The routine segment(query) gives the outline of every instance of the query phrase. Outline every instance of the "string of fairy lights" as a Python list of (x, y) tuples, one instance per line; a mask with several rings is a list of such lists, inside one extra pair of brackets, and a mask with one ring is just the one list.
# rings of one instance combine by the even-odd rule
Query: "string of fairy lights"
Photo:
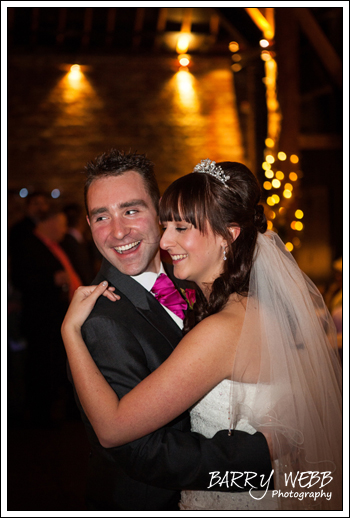
[(267, 207), (266, 211), (268, 227), (281, 235), (285, 242), (286, 247), (289, 251), (300, 248), (301, 244), (300, 234), (303, 230), (304, 226), (303, 221), (304, 213), (298, 206), (298, 195), (300, 180), (302, 173), (298, 168), (299, 158), (297, 155), (293, 154), (288, 157), (283, 151), (274, 152), (275, 143), (269, 136), (265, 141), (265, 160), (262, 165), (266, 179), (263, 183), (263, 188), (266, 195), (266, 201)]
[[(265, 140), (264, 159), (262, 167), (266, 179), (263, 183), (263, 190), (266, 200), (265, 211), (267, 218), (268, 228), (277, 232), (285, 243), (286, 248), (290, 251), (300, 248), (302, 232), (304, 228), (303, 218), (305, 213), (297, 206), (300, 198), (300, 180), (303, 175), (299, 167), (299, 157), (295, 154), (288, 155), (283, 151), (279, 149), (279, 139), (281, 128), (282, 117), (277, 95), (277, 66), (272, 38), (260, 40), (260, 57), (264, 62), (265, 77), (263, 79), (266, 89), (267, 121), (267, 136)], [(232, 53), (232, 70), (236, 73), (242, 69), (242, 58), (239, 52), (240, 48), (238, 42), (230, 42), (229, 49)]]

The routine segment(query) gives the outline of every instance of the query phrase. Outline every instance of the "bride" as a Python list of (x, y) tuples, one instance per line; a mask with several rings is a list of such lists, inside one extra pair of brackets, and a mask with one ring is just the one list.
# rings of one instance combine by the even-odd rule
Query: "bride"
[(293, 510), (341, 510), (341, 368), (336, 352), (336, 336), (332, 320), (316, 287), (301, 271), (277, 235), (269, 231), (260, 198), (260, 189), (255, 177), (244, 165), (233, 162), (216, 163), (204, 159), (192, 173), (175, 181), (164, 193), (160, 207), (160, 219), (164, 229), (161, 246), (172, 257), (175, 277), (196, 282), (198, 289), (193, 311), (187, 312), (184, 328), (184, 338), (163, 364), (120, 400), (98, 370), (83, 342), (80, 329), (98, 297), (103, 294), (113, 300), (118, 299), (105, 285), (82, 287), (77, 290), (62, 326), (62, 334), (76, 389), (83, 408), (102, 445), (108, 448), (121, 445), (141, 437), (166, 424), (191, 406), (191, 429), (211, 438), (218, 430), (230, 428), (253, 433), (260, 430), (267, 437), (273, 462), (275, 490), (264, 493), (248, 491), (234, 494), (211, 491), (183, 491), (180, 504), (182, 510), (280, 509)]

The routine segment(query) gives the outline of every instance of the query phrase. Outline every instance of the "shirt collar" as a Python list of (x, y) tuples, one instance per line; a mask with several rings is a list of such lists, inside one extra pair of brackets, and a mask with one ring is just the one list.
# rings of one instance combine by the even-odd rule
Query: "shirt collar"
[(131, 276), (132, 278), (140, 284), (149, 292), (150, 292), (158, 276), (162, 273), (166, 274), (162, 262), (160, 265), (160, 269), (158, 273), (152, 272), (145, 272), (136, 276)]

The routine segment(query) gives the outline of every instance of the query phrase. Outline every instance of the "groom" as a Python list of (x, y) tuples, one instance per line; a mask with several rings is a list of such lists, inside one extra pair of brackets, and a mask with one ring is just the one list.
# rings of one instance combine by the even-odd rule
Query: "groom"
[[(104, 153), (86, 166), (85, 200), (89, 223), (94, 241), (103, 258), (101, 269), (92, 284), (106, 280), (122, 298), (115, 304), (101, 296), (82, 329), (83, 337), (92, 356), (100, 370), (120, 398), (158, 367), (171, 353), (182, 337), (180, 318), (157, 301), (151, 290), (159, 274), (165, 272), (178, 287), (189, 287), (173, 278), (171, 268), (161, 263), (159, 247), (160, 237), (158, 219), (159, 190), (153, 171), (153, 164), (142, 155), (112, 151), (108, 154)], [(271, 473), (271, 463), (266, 440), (260, 432), (252, 435), (236, 431), (229, 437), (227, 431), (221, 431), (211, 440), (191, 431), (188, 411), (166, 426), (140, 439), (120, 447), (107, 449), (101, 446), (87, 418), (81, 409), (91, 447), (88, 480), (88, 510), (178, 510), (179, 493), (181, 489), (207, 489), (211, 479), (210, 472), (219, 471), (222, 477), (229, 471), (257, 473), (255, 480), (261, 480), (260, 475), (265, 475), (265, 482)], [(238, 490), (224, 485), (220, 488), (213, 486), (213, 490)]]

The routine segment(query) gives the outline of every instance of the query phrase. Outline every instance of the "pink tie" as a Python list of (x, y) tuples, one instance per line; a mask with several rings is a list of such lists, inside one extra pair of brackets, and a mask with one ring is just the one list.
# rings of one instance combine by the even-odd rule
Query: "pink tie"
[(151, 290), (154, 294), (157, 300), (163, 305), (169, 309), (175, 314), (182, 319), (184, 319), (184, 312), (187, 308), (187, 304), (181, 296), (168, 276), (162, 273), (160, 274)]

